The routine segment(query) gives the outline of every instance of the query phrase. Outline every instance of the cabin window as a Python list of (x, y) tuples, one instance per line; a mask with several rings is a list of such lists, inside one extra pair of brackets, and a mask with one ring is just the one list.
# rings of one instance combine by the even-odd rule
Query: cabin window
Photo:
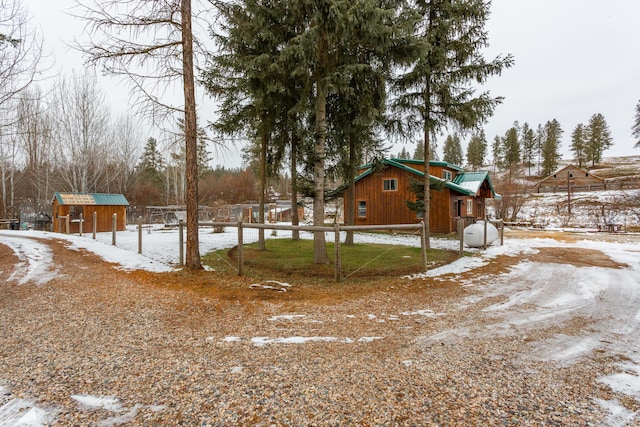
[(467, 202), (467, 216), (472, 216), (473, 214), (473, 208), (474, 202), (473, 204), (473, 199), (468, 199)]
[(358, 217), (361, 218), (366, 218), (367, 214), (367, 205), (366, 201), (362, 200), (360, 200), (359, 202), (358, 200), (357, 209)]
[(448, 170), (443, 170), (442, 174), (442, 178), (448, 181), (451, 181), (452, 179), (452, 172)]
[(78, 219), (80, 218), (80, 214), (83, 214), (84, 208), (83, 206), (71, 206), (69, 212), (71, 219)]
[(423, 211), (417, 211), (416, 214), (416, 218), (419, 219), (424, 219), (425, 217), (425, 212)]
[(386, 191), (397, 191), (397, 179), (384, 179), (383, 184), (383, 190)]

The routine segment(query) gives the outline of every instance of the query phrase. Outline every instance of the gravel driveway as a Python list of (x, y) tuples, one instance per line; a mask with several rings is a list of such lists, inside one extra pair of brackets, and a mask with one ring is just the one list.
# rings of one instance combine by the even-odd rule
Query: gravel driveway
[[(450, 425), (638, 425), (639, 400), (614, 392), (598, 378), (615, 372), (619, 357), (609, 351), (593, 351), (571, 364), (539, 356), (531, 343), (543, 343), (561, 333), (569, 338), (589, 328), (591, 319), (571, 315), (559, 323), (541, 322), (529, 328), (505, 327), (495, 310), (509, 301), (508, 295), (476, 286), (498, 284), (514, 264), (543, 255), (535, 254), (500, 258), (466, 276), (420, 279), (381, 279), (366, 283), (301, 283), (290, 281), (285, 293), (246, 279), (209, 272), (148, 273), (119, 271), (93, 255), (66, 248), (62, 242), (46, 241), (58, 271), (46, 284), (18, 283), (14, 273), (19, 260), (0, 240), (0, 415), (0, 427), (30, 410), (46, 425), (226, 425), (290, 425), (294, 426), (359, 425), (369, 426)], [(630, 416), (620, 423), (598, 401), (618, 401)], [(625, 266), (612, 264), (608, 268), (619, 269)]]

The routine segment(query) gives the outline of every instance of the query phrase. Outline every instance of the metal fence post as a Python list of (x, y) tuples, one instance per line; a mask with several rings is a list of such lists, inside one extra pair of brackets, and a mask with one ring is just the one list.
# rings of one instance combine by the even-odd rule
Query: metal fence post
[(244, 263), (243, 240), (243, 223), (241, 219), (238, 223), (238, 243), (237, 247), (238, 263), (238, 275), (242, 277), (244, 273), (243, 268)]
[(334, 277), (336, 282), (341, 282), (341, 264), (340, 241), (340, 224), (336, 223), (334, 227), (335, 231), (335, 273)]
[(117, 213), (114, 213), (112, 217), (112, 245), (115, 246), (116, 246), (116, 241), (117, 221)]

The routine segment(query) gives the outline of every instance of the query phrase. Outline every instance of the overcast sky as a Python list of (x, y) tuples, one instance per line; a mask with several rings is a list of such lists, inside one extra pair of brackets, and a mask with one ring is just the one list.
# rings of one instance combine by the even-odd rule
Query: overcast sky
[[(534, 128), (556, 118), (564, 131), (561, 150), (565, 158), (571, 158), (569, 149), (571, 133), (578, 123), (586, 124), (593, 114), (602, 113), (610, 126), (614, 145), (604, 156), (640, 155), (640, 150), (633, 148), (634, 143), (631, 132), (636, 103), (640, 100), (640, 24), (640, 0), (612, 0), (605, 2), (598, 0), (493, 0), (491, 16), (487, 24), (490, 44), (485, 56), (490, 59), (497, 55), (511, 53), (515, 59), (515, 65), (503, 72), (501, 76), (492, 78), (482, 90), (490, 90), (492, 96), (501, 96), (505, 98), (484, 128), (489, 143), (497, 135), (502, 136), (515, 120), (528, 123)], [(23, 0), (32, 17), (32, 24), (40, 28), (45, 36), (46, 47), (53, 52), (56, 62), (53, 70), (68, 74), (83, 68), (81, 56), (64, 46), (74, 38), (83, 39), (83, 25), (63, 12), (74, 4), (74, 0)], [(127, 88), (116, 79), (105, 77), (100, 82), (114, 105), (114, 112), (120, 113), (126, 110)], [(240, 164), (239, 155), (231, 153), (213, 163), (236, 167)], [(205, 103), (206, 108), (199, 111), (200, 118), (211, 118), (212, 103)], [(395, 147), (392, 154), (397, 154), (402, 147)], [(444, 136), (438, 139), (440, 151)], [(415, 147), (407, 146), (411, 153)]]

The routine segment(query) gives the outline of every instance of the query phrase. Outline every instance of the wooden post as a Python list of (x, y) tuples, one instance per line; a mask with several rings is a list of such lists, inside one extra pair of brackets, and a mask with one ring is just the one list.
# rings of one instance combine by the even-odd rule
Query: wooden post
[(424, 221), (422, 221), (421, 224), (422, 225), (421, 230), (421, 247), (422, 263), (424, 272), (427, 272), (428, 267), (427, 266), (427, 257), (426, 236), (426, 225)]
[(67, 214), (65, 218), (66, 234), (70, 234), (70, 214)]
[(139, 216), (138, 221), (138, 253), (141, 254), (142, 254), (142, 216)]
[(83, 224), (84, 220), (83, 213), (80, 213), (79, 218), (79, 235), (82, 236), (83, 234)]
[(341, 279), (341, 265), (340, 242), (340, 224), (337, 223), (334, 225), (335, 235), (335, 281), (340, 283)]
[(237, 247), (238, 265), (238, 275), (242, 277), (244, 273), (243, 270), (244, 261), (243, 242), (243, 225), (242, 220), (238, 222), (238, 243)]
[(500, 245), (502, 246), (504, 243), (504, 221), (502, 218), (500, 221), (499, 227), (500, 225)]
[(97, 212), (94, 211), (93, 214), (93, 239), (96, 240), (97, 226)]
[(115, 246), (116, 246), (116, 241), (117, 221), (117, 213), (114, 213), (112, 217), (112, 245)]
[(182, 266), (184, 265), (184, 242), (183, 229), (184, 227), (182, 219), (179, 219), (179, 265)]
[(483, 245), (483, 249), (486, 250), (487, 248), (487, 227), (488, 227), (486, 219), (484, 221), (484, 228)]
[(457, 220), (457, 230), (459, 237), (460, 241), (459, 252), (459, 256), (462, 257), (464, 256), (464, 225), (462, 217), (458, 217)]

